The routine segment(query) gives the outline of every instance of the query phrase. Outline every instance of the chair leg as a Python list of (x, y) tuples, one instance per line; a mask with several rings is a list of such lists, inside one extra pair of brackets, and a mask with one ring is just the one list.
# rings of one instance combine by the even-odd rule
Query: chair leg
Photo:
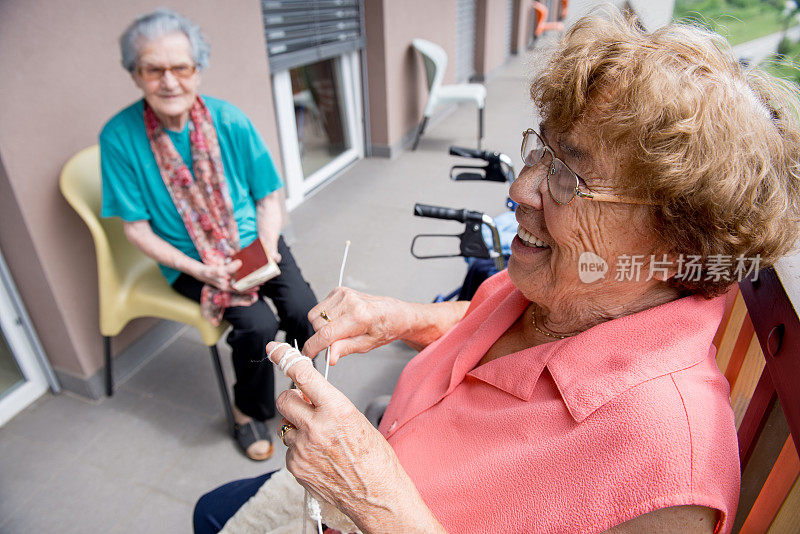
[(106, 395), (109, 397), (113, 395), (114, 386), (113, 379), (111, 345), (111, 336), (103, 336), (104, 342), (105, 375), (105, 379)]
[(482, 149), (482, 142), (484, 134), (484, 110), (482, 106), (478, 110), (478, 140), (477, 149), (480, 150)]
[(412, 151), (416, 150), (418, 144), (421, 136), (424, 132), (428, 119), (426, 115), (422, 120), (417, 130), (415, 139), (412, 147)]
[(209, 347), (221, 395), (229, 430), (232, 434), (234, 431), (234, 419), (230, 397), (225, 380), (217, 348), (215, 345)]

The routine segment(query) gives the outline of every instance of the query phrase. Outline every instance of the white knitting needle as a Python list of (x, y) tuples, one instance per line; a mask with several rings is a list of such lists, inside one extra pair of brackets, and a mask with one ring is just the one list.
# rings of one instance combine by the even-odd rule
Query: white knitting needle
[[(311, 504), (311, 505), (316, 511), (320, 510), (320, 506), (318, 502), (309, 494), (308, 490), (305, 490), (305, 495), (312, 501), (317, 505)], [(322, 527), (321, 516), (316, 519), (318, 534), (322, 534)], [(306, 528), (307, 522), (305, 518), (306, 512), (303, 515), (303, 534), (306, 534)], [(299, 351), (297, 340), (295, 340), (294, 343), (295, 349)], [(304, 507), (306, 506), (304, 502)]]
[[(345, 244), (345, 248), (342, 260), (340, 269), (338, 282), (337, 287), (341, 287), (343, 282), (343, 276), (348, 254), (349, 249), (350, 245), (350, 241), (348, 239)], [(327, 381), (330, 365), (330, 358), (329, 353), (330, 347), (327, 347), (326, 350), (325, 359), (326, 363), (324, 376)], [(326, 320), (330, 321), (326, 316)]]
[(350, 242), (348, 239), (345, 244), (345, 249), (340, 269), (339, 277), (337, 287), (342, 287), (344, 270), (346, 263)]
[[(312, 496), (308, 495), (310, 502), (311, 508), (314, 508), (317, 516), (316, 519), (318, 534), (322, 534), (322, 524), (320, 512), (320, 505)], [(343, 276), (345, 267), (350, 244), (350, 240), (346, 240), (345, 249), (340, 269), (337, 287), (341, 287), (343, 280)], [(327, 347), (325, 356), (326, 362), (324, 376), (327, 381), (328, 378), (328, 374), (330, 366), (329, 347)], [(304, 519), (303, 524), (303, 532), (305, 532), (306, 523)], [(295, 348), (298, 348), (296, 340), (295, 341)], [(328, 322), (331, 320), (325, 317)], [(308, 494), (307, 489), (305, 494)]]

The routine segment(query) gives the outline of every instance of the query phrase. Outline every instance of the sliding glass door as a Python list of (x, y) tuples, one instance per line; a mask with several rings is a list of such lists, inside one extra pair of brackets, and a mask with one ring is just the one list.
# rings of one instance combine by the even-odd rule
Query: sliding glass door
[(4, 261), (0, 253), (0, 427), (15, 415), (44, 393), (48, 387), (48, 373), (56, 386), (57, 386), (42, 351)]
[(312, 190), (356, 160), (363, 157), (362, 109), (361, 102), (360, 60), (358, 52), (354, 52), (273, 73), (273, 87), (287, 188), (287, 203), (289, 210), (299, 204)]

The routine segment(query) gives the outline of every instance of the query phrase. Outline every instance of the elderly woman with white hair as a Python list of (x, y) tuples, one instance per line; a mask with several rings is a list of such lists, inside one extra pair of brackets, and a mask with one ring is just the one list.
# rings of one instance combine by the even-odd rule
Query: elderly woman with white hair
[[(204, 316), (217, 325), (224, 318), (234, 327), (228, 336), (236, 378), (234, 389), (235, 438), (249, 459), (266, 460), (274, 449), (264, 422), (275, 415), (273, 365), (264, 361), (263, 348), (281, 326), (290, 342), (304, 343), (314, 332), (306, 316), (317, 301), (281, 235), (282, 209), (279, 191), (283, 185), (264, 142), (248, 118), (231, 103), (198, 94), (202, 71), (208, 64), (209, 46), (198, 27), (174, 11), (161, 9), (137, 18), (120, 37), (122, 64), (144, 96), (108, 121), (99, 136), (103, 185), (102, 215), (121, 217), (128, 240), (158, 262), (164, 276), (176, 291), (201, 303)], [(277, 261), (282, 274), (247, 293), (233, 291), (231, 276), (241, 265), (241, 260), (230, 261), (230, 256), (259, 239), (269, 255)], [(278, 311), (279, 321), (262, 297), (270, 298)]]

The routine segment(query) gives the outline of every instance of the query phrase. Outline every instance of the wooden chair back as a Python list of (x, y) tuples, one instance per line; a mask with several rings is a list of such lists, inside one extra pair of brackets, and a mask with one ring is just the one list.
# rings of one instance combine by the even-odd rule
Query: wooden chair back
[(738, 436), (742, 471), (742, 484), (738, 509), (733, 528), (734, 533), (766, 533), (775, 534), (800, 532), (800, 461), (798, 457), (800, 440), (800, 321), (775, 271), (770, 269), (761, 271), (757, 280), (742, 282), (728, 293), (726, 311), (714, 341), (718, 350), (717, 363), (731, 385), (731, 404), (734, 410)]

